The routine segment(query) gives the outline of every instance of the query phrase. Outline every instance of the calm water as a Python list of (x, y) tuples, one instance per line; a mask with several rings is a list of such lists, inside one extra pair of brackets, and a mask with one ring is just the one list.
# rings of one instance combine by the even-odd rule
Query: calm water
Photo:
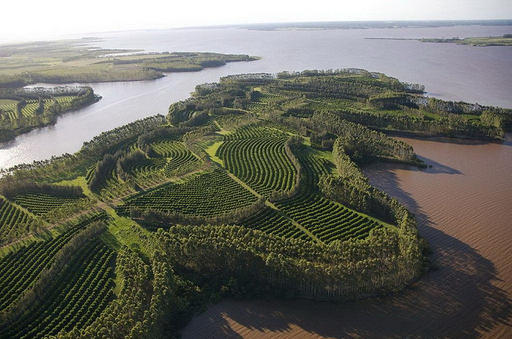
[(294, 300), (276, 301), (223, 301), (193, 319), (183, 332), (183, 338), (264, 338), (344, 338), (348, 337), (377, 338), (385, 337), (470, 338), (477, 337), (512, 338), (512, 171), (512, 135), (505, 144), (459, 144), (435, 140), (401, 139), (412, 145), (418, 155), (432, 167), (425, 170), (390, 164), (379, 164), (365, 170), (372, 183), (398, 199), (417, 215), (420, 235), (428, 241), (433, 252), (432, 257), (436, 268), (406, 290), (394, 296), (340, 304)]
[[(478, 337), (511, 337), (512, 256), (512, 141), (510, 135), (504, 144), (461, 144), (430, 140), (405, 139), (432, 167), (426, 170), (393, 166), (366, 169), (371, 181), (403, 202), (418, 216), (420, 234), (430, 242), (438, 269), (429, 273), (413, 286), (397, 296), (339, 305), (304, 301), (224, 301), (194, 319), (184, 331), (184, 338), (211, 337), (345, 337), (350, 336), (373, 337)], [(0, 150), (0, 168), (78, 150), (83, 142), (102, 132), (145, 116), (166, 112), (170, 103), (187, 97), (196, 84), (215, 81), (221, 76), (234, 73), (354, 67), (382, 72), (406, 81), (424, 84), (431, 95), (450, 100), (461, 100), (512, 108), (512, 47), (481, 48), (448, 44), (431, 44), (409, 41), (369, 40), (364, 37), (454, 37), (501, 35), (512, 32), (512, 27), (464, 27), (309, 31), (253, 31), (234, 29), (158, 31), (105, 34), (104, 47), (141, 48), (151, 51), (209, 51), (258, 55), (262, 60), (249, 63), (236, 63), (195, 73), (172, 74), (165, 78), (146, 82), (93, 84), (93, 89), (104, 98), (94, 105), (60, 118), (55, 126), (34, 131), (17, 139)]]
[(235, 73), (250, 72), (278, 72), (284, 70), (322, 69), (350, 67), (362, 68), (385, 73), (405, 81), (424, 84), (431, 95), (452, 100), (462, 100), (512, 108), (512, 47), (494, 47), (480, 48), (447, 44), (431, 44), (414, 41), (371, 40), (366, 37), (400, 37), (419, 38), (423, 37), (484, 36), (512, 33), (512, 27), (459, 26), (461, 27), (301, 31), (259, 31), (240, 29), (230, 29), (146, 31), (104, 34), (101, 46), (113, 48), (140, 48), (150, 51), (210, 51), (228, 53), (241, 53), (261, 56), (263, 60), (247, 63), (233, 63), (223, 67), (194, 73), (171, 74), (167, 77), (153, 81), (95, 84), (91, 85), (103, 98), (100, 102), (76, 112), (62, 116), (54, 126), (33, 131), (0, 148), (0, 168), (7, 168), (20, 163), (46, 159), (52, 156), (78, 151), (83, 142), (102, 132), (143, 117), (159, 113), (165, 114), (170, 103), (186, 98), (197, 84), (216, 81), (222, 76)]

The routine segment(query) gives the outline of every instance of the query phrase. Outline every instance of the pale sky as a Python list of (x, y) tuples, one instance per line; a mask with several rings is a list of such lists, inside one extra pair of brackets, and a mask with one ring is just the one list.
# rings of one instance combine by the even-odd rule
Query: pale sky
[(147, 29), (158, 29), (179, 27), (278, 22), (319, 21), (388, 20), (512, 19), (512, 0), (312, 0), (257, 0), (253, 1), (235, 0), (93, 0), (5, 0), (1, 1), (0, 41), (31, 40), (58, 37), (68, 34), (87, 33), (118, 30)]

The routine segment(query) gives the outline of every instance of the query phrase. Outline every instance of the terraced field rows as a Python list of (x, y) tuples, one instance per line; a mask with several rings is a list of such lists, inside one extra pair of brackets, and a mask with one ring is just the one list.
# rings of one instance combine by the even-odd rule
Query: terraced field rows
[(50, 240), (34, 242), (16, 252), (12, 252), (0, 260), (0, 311), (4, 309), (10, 304), (25, 290), (32, 285), (37, 278), (40, 272), (51, 264), (56, 253), (81, 229), (92, 222), (99, 220), (105, 216), (104, 214), (96, 214), (78, 223), (62, 234)]
[(38, 100), (28, 100), (27, 99), (26, 104), (21, 110), (23, 116), (27, 118), (37, 115), (36, 111), (39, 106), (39, 104)]
[(135, 207), (143, 209), (150, 209), (172, 213), (177, 213), (206, 216), (211, 216), (225, 213), (235, 209), (247, 206), (257, 201), (257, 198), (232, 179), (222, 170), (216, 170), (212, 172), (198, 176), (182, 184), (166, 184), (153, 190), (136, 195), (125, 200), (125, 204), (117, 208), (121, 214), (128, 215), (131, 207)]
[(55, 335), (62, 330), (69, 331), (76, 327), (83, 328), (90, 324), (105, 308), (113, 298), (115, 252), (104, 244), (99, 239), (95, 239), (82, 248), (57, 280), (56, 288), (50, 291), (40, 305), (35, 305), (14, 323), (0, 330), (0, 337), (14, 337), (41, 338), (48, 335)]
[(59, 197), (46, 194), (42, 193), (30, 193), (32, 194), (18, 195), (14, 200), (17, 204), (25, 208), (36, 215), (42, 216), (55, 209), (60, 208), (67, 204), (72, 204), (76, 202), (81, 198), (77, 198), (71, 197), (70, 198), (64, 197)]
[(273, 129), (258, 127), (243, 127), (233, 134), (226, 135), (224, 143), (219, 148), (217, 152), (218, 157), (223, 160), (225, 166), (228, 170), (246, 183), (259, 193), (268, 197), (274, 191), (286, 191), (292, 189), (295, 181), (296, 171), (290, 159), (287, 157), (284, 146), (289, 136), (286, 134)]
[(195, 164), (199, 164), (199, 161), (190, 150), (186, 148), (184, 144), (180, 142), (164, 142), (166, 143), (154, 144), (153, 148), (156, 152), (169, 159), (164, 167), (164, 173), (168, 176), (172, 176), (175, 171), (180, 168), (184, 168), (186, 166), (194, 166)]
[(302, 184), (298, 194), (291, 198), (276, 202), (276, 206), (324, 242), (330, 242), (334, 240), (347, 240), (353, 238), (361, 239), (367, 236), (372, 228), (382, 227), (381, 223), (362, 214), (348, 208), (336, 202), (324, 198), (318, 191), (317, 184), (320, 176), (329, 173), (329, 162), (325, 159), (315, 156), (312, 151), (305, 148), (297, 154), (301, 164), (304, 175)]
[(347, 208), (340, 204), (328, 200), (322, 197), (318, 193), (308, 197), (303, 195), (299, 197), (275, 204), (288, 215), (305, 227), (323, 242), (329, 242), (335, 240), (347, 240), (351, 238), (362, 238), (366, 237), (371, 229), (382, 226), (378, 222), (363, 215)]
[(33, 217), (21, 209), (15, 206), (3, 197), (0, 197), (0, 238), (4, 238), (12, 231), (20, 230), (22, 225), (27, 225), (27, 226), (35, 221)]
[[(63, 110), (67, 110), (71, 108), (73, 101), (76, 97), (72, 96), (61, 96), (50, 99), (44, 99), (44, 107), (46, 111), (56, 102), (58, 102)], [(29, 118), (33, 117), (37, 115), (37, 109), (39, 106), (39, 100), (32, 99), (26, 100), (26, 104), (21, 110), (22, 117)], [(0, 117), (3, 115), (7, 117), (10, 121), (18, 119), (17, 107), (16, 103), (11, 103), (7, 104), (0, 105)]]
[(17, 118), (16, 107), (16, 103), (9, 103), (11, 104), (6, 104), (0, 105), (0, 118), (4, 117), (2, 116), (8, 117), (6, 118), (10, 120), (14, 120)]
[(253, 229), (257, 229), (266, 233), (272, 234), (289, 238), (299, 238), (304, 240), (311, 239), (308, 235), (300, 229), (294, 225), (290, 219), (282, 215), (277, 211), (269, 207), (265, 207), (265, 208), (253, 215), (241, 221), (240, 225)]

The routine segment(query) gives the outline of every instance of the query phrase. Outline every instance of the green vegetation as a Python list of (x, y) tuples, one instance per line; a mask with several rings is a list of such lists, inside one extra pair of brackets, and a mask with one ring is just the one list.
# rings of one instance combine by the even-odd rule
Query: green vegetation
[(39, 83), (51, 83), (55, 84), (118, 81), (150, 80), (163, 77), (165, 72), (187, 72), (198, 71), (210, 67), (218, 67), (230, 62), (258, 60), (257, 58), (246, 55), (238, 55), (211, 53), (188, 53), (184, 52), (166, 53), (140, 53), (136, 50), (114, 50), (97, 48), (92, 45), (99, 39), (87, 38), (86, 39), (53, 41), (6, 45), (0, 46), (0, 142), (8, 141), (35, 128), (54, 124), (60, 114), (94, 103), (100, 99), (90, 87), (76, 88), (69, 87), (22, 89), (23, 86)]
[(506, 34), (500, 37), (471, 37), (460, 39), (462, 38), (450, 38), (446, 39), (430, 38), (426, 38), (420, 39), (421, 42), (442, 43), (454, 43), (462, 45), (481, 46), (481, 47), (494, 46), (512, 46), (512, 34)]
[(0, 87), (20, 87), (30, 84), (43, 82), (50, 83), (96, 82), (119, 81), (150, 80), (164, 76), (163, 72), (173, 72), (196, 71), (209, 67), (216, 67), (224, 65), (228, 62), (257, 60), (257, 58), (244, 55), (228, 55), (213, 53), (141, 53), (137, 50), (105, 49), (94, 47), (94, 43), (100, 40), (93, 38), (83, 38), (85, 39), (26, 43), (1, 46), (0, 55), (1, 64), (0, 71)]
[(12, 202), (0, 196), (0, 244), (7, 240), (11, 240), (19, 238), (22, 235), (29, 232), (33, 226), (35, 221), (31, 214), (16, 205)]
[(218, 170), (207, 174), (203, 174), (179, 184), (166, 184), (148, 192), (140, 193), (128, 198), (119, 210), (125, 213), (132, 207), (143, 209), (202, 216), (210, 216), (218, 214), (222, 214), (232, 210), (246, 206), (256, 202), (257, 198), (243, 188), (223, 171)]
[(512, 34), (504, 34), (503, 36), (479, 37), (473, 37), (461, 38), (457, 37), (449, 38), (423, 38), (419, 39), (411, 38), (367, 38), (365, 39), (382, 40), (412, 40), (429, 43), (452, 43), (462, 45), (466, 45), (483, 47), (494, 46), (512, 46)]
[(286, 134), (277, 130), (254, 127), (240, 129), (235, 133), (224, 136), (224, 141), (216, 153), (223, 162), (227, 169), (261, 194), (267, 196), (272, 192), (277, 191), (286, 191), (292, 189), (295, 181), (296, 171), (291, 162), (288, 158), (285, 151), (285, 144), (289, 136)]
[(425, 245), (418, 235), (414, 216), (396, 200), (372, 186), (360, 168), (370, 162), (389, 161), (424, 166), (410, 146), (389, 136), (386, 132), (499, 139), (510, 126), (510, 110), (426, 98), (420, 85), (406, 84), (385, 75), (358, 70), (242, 75), (225, 77), (218, 83), (198, 86), (191, 98), (171, 105), (167, 118), (161, 115), (143, 119), (97, 136), (77, 153), (8, 170), (0, 180), (0, 277), (0, 337), (40, 337), (75, 338), (174, 337), (195, 312), (223, 297), (303, 297), (318, 300), (344, 301), (397, 292), (419, 277), (428, 266), (424, 256)]
[(38, 88), (30, 89), (9, 89), (0, 87), (0, 98), (7, 98), (0, 100), (0, 142), (4, 142), (9, 140), (20, 134), (25, 133), (35, 128), (50, 125), (55, 123), (58, 116), (66, 112), (78, 109), (96, 102), (100, 99), (93, 91), (91, 87), (58, 87), (51, 89)]

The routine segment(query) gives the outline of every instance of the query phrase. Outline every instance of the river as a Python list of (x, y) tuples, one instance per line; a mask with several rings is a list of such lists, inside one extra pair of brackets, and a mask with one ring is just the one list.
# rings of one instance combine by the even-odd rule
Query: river
[[(509, 135), (505, 143), (464, 143), (442, 140), (401, 139), (413, 145), (417, 154), (433, 167), (423, 170), (395, 165), (375, 166), (365, 170), (372, 182), (406, 204), (418, 217), (420, 234), (428, 240), (433, 250), (432, 258), (437, 268), (397, 296), (343, 304), (302, 301), (223, 301), (194, 318), (182, 333), (184, 338), (211, 337), (343, 337), (350, 336), (373, 337), (446, 337), (511, 337), (512, 255), (512, 139)], [(104, 131), (148, 115), (166, 112), (170, 103), (187, 97), (197, 84), (215, 81), (221, 76), (234, 73), (353, 67), (382, 72), (405, 81), (425, 84), (430, 95), (449, 100), (461, 100), (512, 108), (512, 47), (475, 47), (450, 44), (434, 44), (408, 40), (370, 40), (366, 37), (399, 37), (403, 38), (488, 36), (511, 33), (512, 27), (458, 26), (460, 27), (289, 31), (257, 31), (232, 28), (126, 32), (103, 34), (102, 47), (141, 48), (151, 51), (211, 51), (227, 53), (241, 53), (262, 56), (261, 60), (248, 63), (236, 63), (195, 73), (172, 74), (154, 81), (94, 84), (90, 85), (104, 98), (96, 104), (58, 118), (57, 125), (33, 131), (0, 148), (0, 168), (79, 150), (83, 142)]]
[(361, 68), (385, 73), (404, 81), (424, 84), (430, 95), (451, 100), (462, 100), (512, 108), (512, 47), (492, 47), (480, 48), (450, 44), (436, 44), (407, 40), (373, 40), (365, 38), (380, 37), (396, 37), (405, 38), (501, 35), (512, 32), (512, 26), (457, 26), (455, 27), (375, 29), (261, 31), (234, 28), (212, 29), (180, 29), (156, 31), (141, 31), (98, 34), (103, 40), (99, 45), (106, 48), (135, 48), (153, 52), (164, 51), (206, 51), (226, 53), (243, 53), (262, 57), (260, 61), (232, 63), (222, 67), (192, 73), (175, 73), (154, 81), (89, 84), (103, 99), (93, 105), (72, 113), (62, 115), (54, 126), (38, 129), (17, 138), (8, 144), (0, 146), (0, 169), (57, 155), (76, 152), (82, 144), (102, 132), (120, 126), (137, 119), (158, 113), (165, 114), (170, 103), (187, 98), (197, 84), (218, 81), (219, 77), (234, 73), (296, 71), (307, 69), (332, 69), (348, 67)]
[(417, 153), (431, 168), (420, 170), (414, 167), (389, 164), (378, 164), (364, 170), (372, 183), (398, 199), (417, 215), (420, 235), (427, 239), (433, 252), (432, 259), (436, 267), (418, 282), (395, 296), (341, 304), (305, 301), (224, 301), (193, 319), (183, 332), (183, 338), (198, 338), (207, 334), (211, 338), (236, 337), (256, 338), (270, 336), (274, 338), (305, 337), (322, 337), (335, 338), (351, 336), (367, 338), (380, 337), (512, 337), (512, 263), (510, 259), (512, 254), (512, 135), (504, 144), (486, 143), (456, 143), (440, 140), (400, 139), (412, 145)]

